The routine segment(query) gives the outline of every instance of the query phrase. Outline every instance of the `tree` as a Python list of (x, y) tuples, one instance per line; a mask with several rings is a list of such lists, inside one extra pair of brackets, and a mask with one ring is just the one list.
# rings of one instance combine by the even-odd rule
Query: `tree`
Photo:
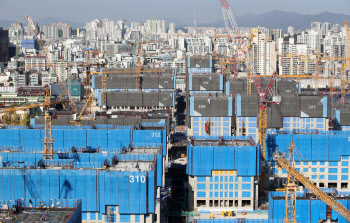
[(30, 123), (30, 117), (28, 113), (25, 113), (20, 121), (20, 125), (24, 126), (28, 126)]
[(10, 125), (11, 123), (11, 115), (8, 113), (7, 113), (2, 116), (2, 120), (3, 124)]
[(11, 121), (11, 125), (19, 125), (20, 119), (20, 117), (15, 111), (12, 115)]

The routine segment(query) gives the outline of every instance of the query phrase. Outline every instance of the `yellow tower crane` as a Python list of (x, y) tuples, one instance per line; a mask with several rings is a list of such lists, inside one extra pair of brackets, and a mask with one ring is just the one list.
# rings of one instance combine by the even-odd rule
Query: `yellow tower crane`
[(52, 159), (53, 157), (53, 146), (54, 140), (52, 134), (52, 116), (54, 115), (50, 110), (50, 91), (48, 87), (46, 89), (45, 105), (44, 107), (45, 113), (44, 120), (45, 125), (44, 132), (45, 136), (43, 141), (44, 147), (44, 155), (45, 159)]
[[(29, 16), (25, 16), (26, 19), (33, 32), (36, 37), (41, 48), (46, 58), (47, 62), (50, 66), (58, 81), (62, 89), (64, 94), (68, 99), (70, 106), (72, 109), (75, 116), (78, 112), (77, 113), (77, 108), (75, 103), (72, 99), (65, 85), (65, 84), (56, 73), (56, 71), (48, 54), (43, 41), (40, 37), (40, 34), (31, 18)], [(53, 151), (52, 146), (53, 148), (52, 128), (52, 114), (49, 108), (50, 107), (46, 107), (45, 112), (45, 137), (43, 141), (44, 145), (44, 154), (46, 159), (52, 159), (53, 157)], [(46, 92), (46, 104), (50, 104), (50, 93), (48, 89)]]
[(317, 198), (321, 200), (327, 204), (327, 206), (331, 208), (348, 221), (350, 221), (350, 211), (345, 207), (334, 197), (329, 196), (329, 195), (321, 190), (312, 182), (306, 177), (302, 174), (297, 171), (295, 167), (294, 156), (294, 150), (296, 149), (293, 139), (291, 142), (289, 158), (287, 159), (283, 153), (276, 153), (274, 157), (278, 165), (287, 171), (288, 175), (288, 179), (286, 188), (285, 203), (285, 216), (284, 223), (296, 223), (296, 181), (298, 181), (302, 184), (314, 194)]
[(44, 45), (44, 43), (40, 36), (40, 34), (31, 18), (29, 16), (25, 16), (26, 20), (27, 18), (28, 23), (37, 39), (40, 46), (46, 58), (47, 62), (53, 71), (62, 89), (65, 96), (68, 97), (69, 102), (70, 106), (75, 114), (77, 114), (77, 108), (75, 103), (69, 94), (69, 93), (65, 84), (56, 73), (56, 70), (54, 69), (52, 61), (47, 52), (47, 50)]

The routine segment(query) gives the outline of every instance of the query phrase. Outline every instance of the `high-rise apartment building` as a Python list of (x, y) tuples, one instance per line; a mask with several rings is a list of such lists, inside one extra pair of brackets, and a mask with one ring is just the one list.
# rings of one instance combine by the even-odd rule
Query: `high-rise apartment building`
[(193, 55), (204, 55), (208, 53), (211, 53), (213, 48), (212, 44), (212, 40), (208, 37), (206, 38), (187, 38), (186, 37), (185, 42), (187, 45), (187, 52), (193, 53), (191, 54)]
[[(284, 37), (284, 31), (281, 29), (270, 29), (269, 32), (269, 36), (273, 39), (271, 40), (276, 41), (280, 38)], [(262, 33), (260, 29), (259, 31)]]
[(168, 33), (175, 33), (176, 32), (175, 27), (175, 23), (171, 23), (170, 22), (169, 27)]
[(40, 27), (40, 31), (44, 36), (45, 39), (50, 40), (57, 40), (61, 38), (67, 39), (71, 37), (72, 33), (72, 29), (70, 25), (67, 23), (63, 22), (60, 22), (49, 25), (41, 25)]
[(6, 63), (8, 61), (9, 51), (9, 34), (8, 30), (0, 27), (0, 63)]
[(256, 36), (253, 40), (254, 44), (253, 45), (253, 53), (255, 70), (258, 74), (265, 75), (270, 75), (277, 70), (276, 65), (277, 61), (276, 46), (276, 42), (271, 40), (273, 39), (270, 37), (268, 37), (267, 38), (265, 34), (260, 34), (257, 28), (258, 33), (254, 33), (255, 37)]

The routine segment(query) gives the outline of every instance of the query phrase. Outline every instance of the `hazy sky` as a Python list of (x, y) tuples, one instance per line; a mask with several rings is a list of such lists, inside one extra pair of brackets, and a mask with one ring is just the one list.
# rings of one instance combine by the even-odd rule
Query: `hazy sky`
[[(35, 20), (51, 17), (77, 22), (84, 22), (89, 21), (95, 18), (109, 18), (114, 20), (123, 19), (130, 21), (143, 21), (146, 19), (151, 19), (155, 13), (157, 18), (177, 22), (187, 23), (191, 24), (193, 19), (193, 11), (196, 10), (197, 23), (209, 23), (214, 24), (222, 19), (220, 4), (220, 0), (0, 0), (0, 20), (14, 20), (21, 18), (25, 15), (29, 15)], [(274, 10), (281, 10), (306, 14), (315, 14), (326, 11), (350, 15), (350, 0), (238, 0), (228, 0), (235, 14), (240, 15), (247, 13), (252, 13), (257, 14), (267, 12)]]

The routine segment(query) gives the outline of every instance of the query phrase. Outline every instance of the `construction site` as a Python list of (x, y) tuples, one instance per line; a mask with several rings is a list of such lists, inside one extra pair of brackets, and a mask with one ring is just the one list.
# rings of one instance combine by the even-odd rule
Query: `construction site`
[[(92, 64), (90, 56), (97, 54), (95, 49), (85, 47), (86, 61), (78, 64), (84, 71), (81, 81), (65, 82), (56, 74), (58, 67), (51, 57), (36, 24), (29, 16), (25, 17), (40, 48), (41, 55), (46, 61), (43, 67), (49, 67), (57, 81), (44, 87), (19, 87), (16, 92), (0, 93), (2, 123), (0, 129), (0, 222), (52, 222), (85, 223), (140, 222), (146, 223), (181, 222), (206, 223), (343, 223), (350, 222), (350, 97), (349, 78), (350, 56), (350, 32), (349, 23), (345, 21), (343, 31), (346, 39), (341, 58), (315, 52), (302, 56), (292, 55), (278, 55), (279, 61), (274, 61), (290, 68), (289, 73), (270, 64), (263, 69), (269, 74), (263, 75), (256, 59), (258, 50), (253, 47), (253, 41), (268, 43), (273, 41), (262, 35), (258, 28), (250, 29), (247, 36), (240, 32), (228, 2), (220, 0), (226, 26), (226, 33), (222, 36), (213, 35), (213, 52), (209, 55), (191, 55), (185, 57), (186, 74), (180, 74), (178, 69), (162, 68), (147, 66), (144, 58), (149, 52), (142, 47), (152, 41), (142, 41), (141, 34), (136, 35), (137, 43), (128, 47), (135, 48), (135, 68), (109, 68), (104, 61)], [(29, 117), (26, 125), (4, 124), (6, 115), (13, 115), (18, 113)], [(221, 46), (215, 43), (221, 38), (227, 39), (228, 55), (218, 53)], [(326, 76), (326, 66), (328, 71), (332, 70), (332, 75)]]

